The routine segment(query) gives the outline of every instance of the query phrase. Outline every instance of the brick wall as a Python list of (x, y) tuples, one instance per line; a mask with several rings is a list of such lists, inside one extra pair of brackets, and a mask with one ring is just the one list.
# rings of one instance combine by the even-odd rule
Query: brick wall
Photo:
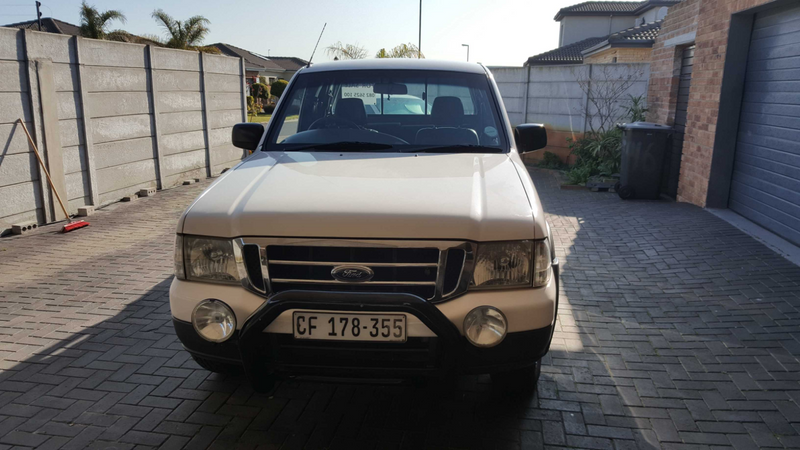
[(673, 42), (690, 33), (696, 32), (695, 45), (694, 68), (688, 108), (688, 120), (684, 141), (678, 195), (678, 200), (704, 207), (706, 203), (719, 106), (720, 94), (731, 14), (767, 3), (769, 0), (686, 0), (670, 8), (653, 49), (648, 104), (650, 109), (648, 120), (662, 123), (673, 124), (680, 69), (680, 52), (689, 42)]
[[(652, 48), (611, 48), (584, 58), (584, 64), (591, 64), (618, 63), (635, 63), (648, 62), (651, 60), (652, 52)], [(614, 58), (617, 58), (615, 62)]]

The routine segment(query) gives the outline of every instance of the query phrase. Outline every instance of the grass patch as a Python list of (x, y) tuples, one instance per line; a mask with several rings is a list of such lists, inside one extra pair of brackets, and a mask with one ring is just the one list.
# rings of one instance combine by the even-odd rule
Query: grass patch
[[(252, 123), (268, 123), (271, 118), (273, 114), (260, 114), (256, 116), (249, 116), (248, 120)], [(286, 120), (298, 120), (300, 115), (291, 115), (286, 118)]]

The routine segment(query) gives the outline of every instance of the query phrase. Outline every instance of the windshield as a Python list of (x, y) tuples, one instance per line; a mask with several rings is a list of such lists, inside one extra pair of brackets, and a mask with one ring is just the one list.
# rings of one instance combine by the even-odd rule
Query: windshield
[(500, 117), (490, 91), (490, 83), (485, 75), (479, 74), (439, 71), (372, 70), (368, 71), (342, 71), (299, 74), (286, 94), (286, 98), (273, 121), (264, 150), (269, 151), (314, 151), (447, 152), (500, 153), (508, 148), (501, 127)]

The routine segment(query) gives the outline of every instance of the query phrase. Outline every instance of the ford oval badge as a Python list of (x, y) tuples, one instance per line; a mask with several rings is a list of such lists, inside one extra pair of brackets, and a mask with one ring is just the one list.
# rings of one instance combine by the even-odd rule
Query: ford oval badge
[(374, 274), (373, 270), (368, 267), (359, 265), (342, 265), (333, 268), (331, 272), (332, 277), (338, 281), (352, 283), (365, 282), (370, 280), (373, 278)]

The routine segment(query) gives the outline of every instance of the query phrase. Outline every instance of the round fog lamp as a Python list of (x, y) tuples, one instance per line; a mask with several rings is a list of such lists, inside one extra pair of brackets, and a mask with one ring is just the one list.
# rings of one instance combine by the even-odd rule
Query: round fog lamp
[(464, 321), (464, 333), (469, 341), (474, 345), (478, 347), (491, 347), (500, 343), (505, 337), (507, 330), (507, 322), (505, 317), (498, 309), (488, 306), (481, 306), (474, 309), (467, 314)]
[(236, 320), (233, 312), (226, 304), (219, 300), (211, 299), (207, 299), (200, 302), (195, 308), (192, 314), (192, 322), (195, 330), (203, 339), (213, 342), (222, 342), (228, 339), (233, 333), (236, 328)]

